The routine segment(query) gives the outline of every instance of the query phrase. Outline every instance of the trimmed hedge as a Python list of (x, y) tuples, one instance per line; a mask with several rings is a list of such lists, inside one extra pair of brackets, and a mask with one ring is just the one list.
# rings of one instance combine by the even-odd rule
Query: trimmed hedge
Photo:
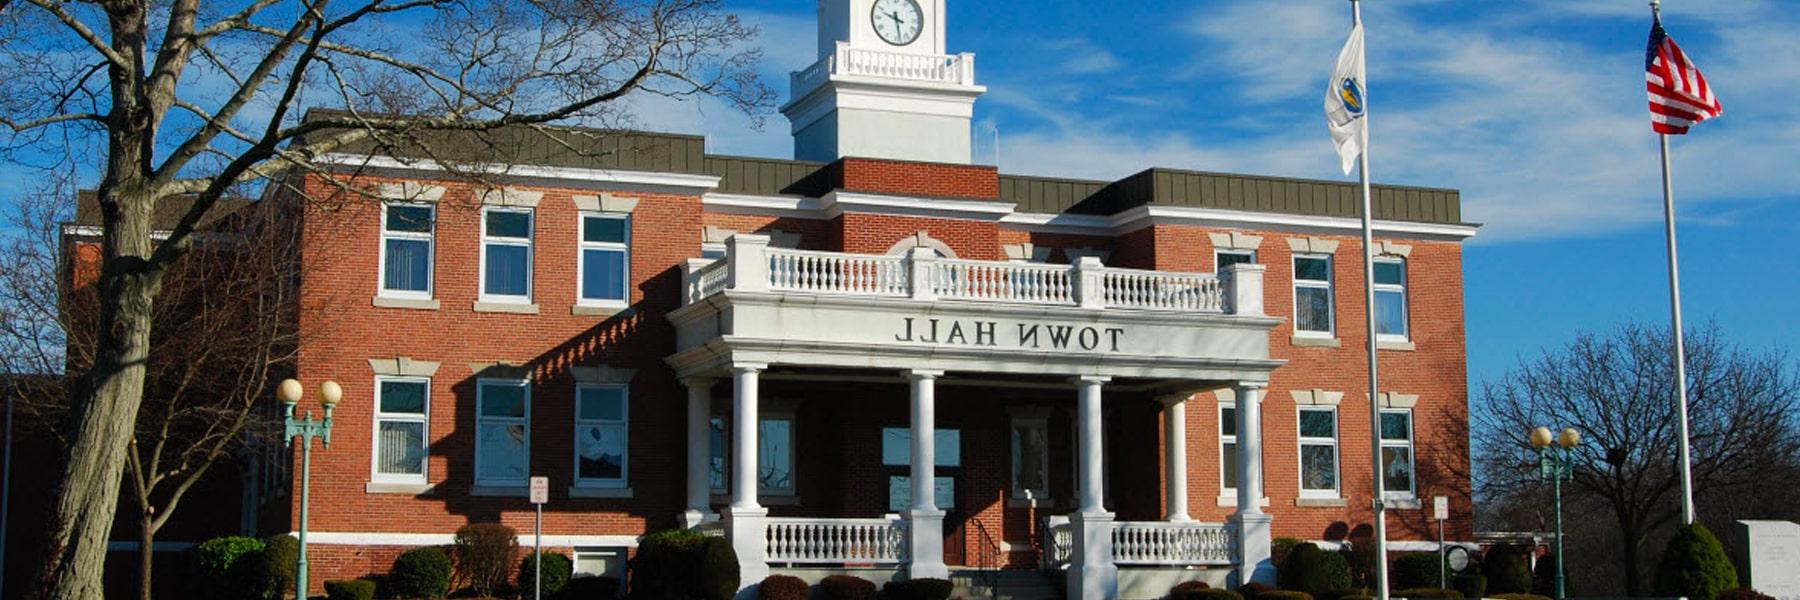
[(1488, 593), (1493, 595), (1510, 594), (1528, 594), (1532, 589), (1532, 576), (1525, 550), (1512, 546), (1503, 545), (1493, 547), (1485, 553), (1482, 559), (1482, 573), (1487, 579)]
[(758, 587), (757, 593), (760, 600), (807, 600), (808, 596), (809, 586), (805, 581), (797, 577), (777, 574), (765, 578)]
[(1270, 590), (1259, 593), (1258, 598), (1262, 600), (1313, 600), (1313, 596), (1304, 592), (1297, 591), (1277, 590)]
[(1343, 588), (1329, 591), (1321, 595), (1314, 595), (1319, 600), (1356, 600), (1364, 598), (1372, 597), (1373, 594), (1371, 590), (1364, 588)]
[(1722, 592), (1738, 587), (1737, 573), (1716, 537), (1702, 525), (1696, 523), (1680, 527), (1670, 540), (1657, 568), (1656, 588), (1659, 595), (1685, 597), (1689, 600), (1716, 600)]
[(1311, 543), (1303, 543), (1293, 548), (1277, 572), (1281, 589), (1305, 592), (1315, 597), (1325, 596), (1330, 591), (1351, 588), (1352, 584), (1349, 567), (1341, 554), (1323, 550)]
[[(567, 584), (572, 576), (572, 563), (567, 556), (553, 552), (547, 552), (542, 555), (543, 564), (542, 595), (547, 598), (559, 593)], [(530, 597), (535, 591), (538, 554), (529, 552), (520, 563), (516, 579), (517, 591), (523, 597)]]
[(507, 583), (508, 577), (517, 559), (519, 547), (516, 529), (499, 523), (471, 523), (456, 530), (453, 542), (456, 572), (477, 597), (492, 597)]
[(645, 537), (631, 563), (631, 598), (643, 600), (730, 600), (739, 588), (740, 574), (735, 554), (726, 540), (689, 530), (666, 530)]
[(298, 551), (298, 540), (292, 536), (285, 534), (275, 534), (263, 539), (264, 545), (260, 554), (261, 568), (266, 578), (268, 589), (268, 597), (277, 600), (292, 598), (295, 588)]
[(1774, 597), (1761, 593), (1749, 588), (1740, 587), (1727, 590), (1720, 593), (1717, 600), (1776, 600)]
[(1181, 596), (1173, 596), (1174, 600), (1243, 600), (1242, 596), (1236, 592), (1228, 590), (1210, 589), (1195, 589), (1183, 592)]
[(1209, 585), (1203, 581), (1194, 580), (1182, 582), (1177, 584), (1170, 589), (1168, 596), (1171, 600), (1184, 600), (1188, 594), (1202, 590), (1211, 589)]
[(872, 582), (858, 577), (847, 575), (833, 575), (825, 578), (818, 584), (817, 589), (819, 600), (873, 600), (876, 596), (877, 586)]
[(375, 594), (376, 586), (374, 581), (359, 580), (336, 580), (324, 582), (323, 586), (328, 600), (372, 600)]
[(1250, 582), (1239, 587), (1237, 591), (1247, 600), (1258, 600), (1264, 594), (1269, 592), (1280, 591), (1279, 588), (1265, 584), (1256, 582)]
[(1510, 593), (1508, 594), (1499, 594), (1491, 597), (1500, 600), (1552, 600), (1551, 598), (1544, 596), (1534, 594), (1518, 593)]
[(1389, 595), (1393, 597), (1412, 599), (1462, 600), (1464, 597), (1462, 593), (1454, 589), (1436, 588), (1409, 588), (1393, 592)]
[(1435, 552), (1433, 553), (1406, 553), (1399, 556), (1393, 561), (1390, 571), (1390, 584), (1393, 589), (1418, 589), (1435, 588), (1446, 583), (1448, 579), (1439, 579), (1447, 574), (1448, 570)]
[(1276, 538), (1271, 541), (1271, 564), (1279, 569), (1294, 547), (1308, 542), (1302, 539), (1287, 537)]
[(560, 597), (567, 600), (608, 600), (618, 597), (622, 587), (621, 580), (611, 577), (594, 577), (590, 576), (573, 578), (563, 587)]
[(1463, 594), (1464, 598), (1476, 599), (1485, 598), (1487, 590), (1487, 577), (1480, 575), (1456, 575), (1452, 580), (1453, 587)]
[(240, 600), (248, 598), (263, 598), (268, 588), (268, 579), (263, 558), (264, 542), (257, 538), (238, 536), (225, 536), (206, 540), (191, 550), (193, 578), (190, 582), (193, 597), (203, 600)]
[(915, 579), (890, 581), (882, 588), (880, 596), (881, 600), (948, 600), (954, 588), (953, 583), (945, 579), (925, 578)]
[(435, 547), (421, 547), (406, 552), (397, 557), (385, 581), (384, 594), (389, 597), (432, 599), (444, 598), (447, 594), (452, 567), (451, 561), (442, 549)]

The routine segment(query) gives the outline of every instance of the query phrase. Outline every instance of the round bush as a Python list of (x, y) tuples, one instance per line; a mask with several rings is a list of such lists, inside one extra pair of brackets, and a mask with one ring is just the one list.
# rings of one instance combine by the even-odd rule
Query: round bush
[(1488, 594), (1528, 594), (1532, 588), (1532, 576), (1524, 550), (1511, 546), (1497, 546), (1487, 551), (1482, 559), (1482, 574), (1487, 577)]
[(729, 541), (719, 537), (707, 537), (703, 546), (702, 585), (706, 595), (702, 597), (706, 600), (730, 600), (735, 597), (741, 581), (740, 565)]
[(1475, 599), (1485, 598), (1487, 591), (1487, 577), (1480, 575), (1465, 575), (1455, 575), (1452, 581), (1453, 586), (1466, 598)]
[(1274, 538), (1271, 542), (1271, 564), (1278, 569), (1284, 561), (1293, 548), (1307, 542), (1301, 539), (1288, 537)]
[(386, 579), (386, 595), (397, 598), (416, 598), (431, 599), (444, 598), (447, 594), (452, 566), (448, 557), (442, 549), (435, 547), (423, 547), (408, 551), (398, 556)]
[(1269, 590), (1260, 593), (1257, 597), (1263, 600), (1313, 600), (1313, 596), (1304, 592), (1280, 590)]
[(646, 536), (631, 563), (631, 595), (648, 600), (730, 600), (739, 588), (740, 574), (735, 554), (726, 540), (689, 530), (668, 530)]
[(874, 583), (858, 577), (846, 575), (832, 575), (823, 579), (817, 587), (819, 600), (873, 600), (876, 595), (876, 587)]
[(1209, 585), (1202, 581), (1194, 580), (1196, 581), (1186, 581), (1173, 586), (1170, 590), (1168, 597), (1172, 600), (1184, 600), (1188, 598), (1188, 594), (1203, 590), (1210, 589)]
[[(541, 592), (544, 597), (549, 597), (563, 590), (572, 575), (572, 564), (569, 558), (559, 553), (547, 552), (542, 554), (542, 587)], [(535, 592), (537, 565), (540, 555), (533, 553), (527, 555), (520, 563), (516, 580), (518, 593), (523, 597), (529, 597)]]
[(1243, 596), (1235, 591), (1220, 589), (1201, 589), (1187, 592), (1185, 597), (1178, 600), (1243, 600)]
[(1740, 587), (1727, 590), (1720, 593), (1718, 600), (1777, 600), (1773, 597), (1748, 588), (1744, 588)]
[(372, 600), (374, 596), (376, 587), (375, 582), (367, 580), (336, 580), (325, 582), (323, 586), (328, 600)]
[(595, 577), (589, 576), (572, 578), (563, 588), (559, 597), (563, 600), (609, 600), (618, 597), (621, 589), (621, 583), (619, 579), (611, 577)]
[(1353, 600), (1373, 596), (1371, 590), (1364, 588), (1344, 588), (1327, 592), (1322, 595), (1314, 595), (1320, 600)]
[(471, 523), (458, 529), (453, 540), (456, 572), (462, 581), (466, 581), (475, 594), (480, 597), (492, 597), (506, 583), (517, 558), (519, 548), (516, 530), (508, 526), (497, 523)]
[(262, 569), (267, 578), (268, 597), (277, 600), (291, 598), (294, 592), (298, 552), (298, 540), (288, 534), (277, 534), (263, 539), (264, 547), (259, 556), (263, 565)]
[(1500, 600), (1553, 600), (1548, 597), (1534, 594), (1522, 593), (1510, 593), (1506, 594), (1498, 594), (1490, 597)]
[(881, 600), (948, 600), (953, 590), (953, 583), (943, 579), (922, 578), (915, 579), (891, 581), (882, 587)]
[(1350, 588), (1352, 584), (1349, 567), (1344, 557), (1340, 553), (1324, 551), (1310, 542), (1294, 546), (1277, 572), (1280, 587), (1286, 590), (1301, 591), (1317, 597), (1323, 596), (1332, 591)]
[(1257, 600), (1263, 594), (1268, 592), (1279, 591), (1276, 587), (1261, 583), (1255, 582), (1250, 582), (1239, 587), (1237, 591), (1247, 600)]
[(771, 575), (763, 580), (758, 587), (758, 597), (762, 600), (807, 600), (809, 585), (803, 580), (797, 577), (786, 575)]
[[(1537, 559), (1533, 574), (1533, 594), (1555, 597), (1556, 556), (1552, 554), (1547, 554)], [(1563, 576), (1564, 588), (1566, 592), (1565, 596), (1576, 596), (1576, 587), (1570, 571), (1566, 567)]]
[(1393, 592), (1389, 595), (1393, 597), (1412, 599), (1462, 600), (1464, 597), (1461, 592), (1453, 589), (1435, 588), (1409, 588)]
[(1414, 589), (1435, 588), (1448, 581), (1439, 579), (1447, 572), (1436, 553), (1407, 553), (1399, 556), (1393, 561), (1390, 571), (1390, 586), (1395, 589)]
[(1669, 541), (1657, 569), (1656, 587), (1659, 595), (1685, 597), (1689, 600), (1716, 600), (1720, 593), (1738, 586), (1737, 573), (1716, 537), (1705, 527), (1697, 523), (1682, 526)]
[(261, 554), (265, 544), (259, 539), (240, 536), (228, 536), (206, 540), (192, 550), (193, 595), (204, 600), (239, 600), (247, 598), (262, 598), (267, 589), (267, 576)]

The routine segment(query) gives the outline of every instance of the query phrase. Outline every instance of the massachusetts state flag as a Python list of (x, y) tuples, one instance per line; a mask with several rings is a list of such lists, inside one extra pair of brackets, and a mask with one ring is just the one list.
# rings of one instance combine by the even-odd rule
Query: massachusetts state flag
[(1345, 175), (1351, 172), (1359, 156), (1366, 150), (1365, 97), (1364, 35), (1362, 25), (1357, 23), (1339, 56), (1324, 97), (1324, 108), (1334, 145), (1339, 155)]
[(1646, 75), (1651, 121), (1655, 131), (1662, 134), (1677, 135), (1686, 134), (1691, 126), (1722, 114), (1722, 107), (1699, 70), (1662, 27), (1659, 19), (1653, 21), (1646, 53)]

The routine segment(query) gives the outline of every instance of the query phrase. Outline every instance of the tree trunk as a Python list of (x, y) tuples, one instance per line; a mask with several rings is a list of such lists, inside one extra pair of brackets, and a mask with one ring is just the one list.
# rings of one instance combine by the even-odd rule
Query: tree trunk
[(154, 551), (155, 528), (152, 517), (146, 512), (139, 518), (140, 524), (139, 557), (140, 561), (139, 600), (152, 600), (152, 582)]
[(1642, 535), (1634, 521), (1627, 519), (1621, 519), (1622, 573), (1625, 585), (1626, 597), (1639, 597), (1641, 590), (1641, 580), (1639, 566), (1640, 539)]

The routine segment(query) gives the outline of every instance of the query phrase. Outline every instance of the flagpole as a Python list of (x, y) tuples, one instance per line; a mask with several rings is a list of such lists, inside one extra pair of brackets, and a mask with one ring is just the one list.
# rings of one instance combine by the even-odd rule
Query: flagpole
[[(1692, 481), (1684, 338), (1681, 311), (1678, 255), (1668, 133), (1659, 135), (1662, 175), (1672, 332), (1672, 356), (1675, 379), (1675, 399), (1678, 409), (1679, 438), (1678, 456), (1682, 493), (1682, 515), (1684, 524), (1693, 524), (1696, 519)], [(1654, 20), (1660, 20), (1660, 0), (1650, 0)]]
[[(1381, 459), (1381, 419), (1378, 380), (1377, 332), (1376, 328), (1373, 253), (1372, 203), (1371, 199), (1368, 86), (1365, 78), (1363, 94), (1362, 140), (1359, 162), (1363, 263), (1367, 343), (1367, 362), (1369, 386), (1370, 431), (1373, 483), (1373, 498), (1372, 502), (1375, 543), (1374, 575), (1377, 600), (1388, 600), (1389, 595), (1386, 558), (1387, 536), (1385, 509), (1384, 471)], [(1360, 1), (1350, 0), (1352, 6), (1353, 26), (1361, 26)], [(1366, 30), (1365, 42), (1357, 61), (1366, 68)]]

